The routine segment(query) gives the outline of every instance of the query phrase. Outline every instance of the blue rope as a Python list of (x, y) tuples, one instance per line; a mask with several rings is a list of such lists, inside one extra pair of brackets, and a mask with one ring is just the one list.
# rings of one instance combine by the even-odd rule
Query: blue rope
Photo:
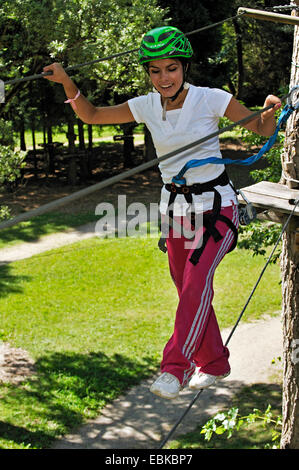
[(264, 145), (257, 154), (251, 156), (244, 160), (240, 159), (233, 160), (228, 158), (210, 157), (205, 159), (197, 160), (191, 160), (187, 162), (176, 176), (171, 179), (173, 183), (182, 185), (186, 185), (186, 179), (183, 177), (187, 170), (195, 167), (199, 167), (208, 164), (222, 164), (220, 165), (232, 164), (246, 166), (251, 165), (258, 161), (265, 153), (269, 151), (274, 144), (277, 138), (279, 132), (282, 126), (287, 120), (294, 110), (299, 107), (299, 102), (295, 107), (291, 105), (286, 104), (279, 117), (277, 125), (274, 133)]

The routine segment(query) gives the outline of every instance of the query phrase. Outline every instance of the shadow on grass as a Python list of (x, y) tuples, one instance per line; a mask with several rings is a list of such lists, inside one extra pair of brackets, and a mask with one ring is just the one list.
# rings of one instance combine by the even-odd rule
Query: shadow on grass
[(68, 352), (64, 353), (50, 353), (36, 361), (37, 376), (20, 386), (0, 385), (2, 408), (5, 412), (6, 419), (0, 420), (0, 441), (4, 447), (6, 441), (13, 442), (12, 447), (48, 448), (55, 438), (66, 433), (83, 422), (87, 418), (95, 417), (106, 404), (117, 398), (120, 394), (150, 375), (156, 370), (157, 364), (152, 358), (144, 358), (140, 360), (133, 360), (119, 354), (109, 357), (101, 352), (84, 354)]
[(5, 264), (0, 266), (0, 297), (5, 297), (12, 293), (22, 293), (23, 289), (21, 285), (23, 281), (30, 281), (30, 276), (12, 274), (12, 270), (9, 264)]
[(75, 228), (86, 223), (98, 220), (99, 217), (91, 213), (81, 214), (55, 213), (49, 213), (34, 218), (29, 221), (20, 223), (15, 226), (0, 230), (0, 244), (3, 248), (5, 244), (17, 241), (26, 242), (33, 242), (38, 240), (42, 236), (47, 234), (66, 230), (69, 228)]

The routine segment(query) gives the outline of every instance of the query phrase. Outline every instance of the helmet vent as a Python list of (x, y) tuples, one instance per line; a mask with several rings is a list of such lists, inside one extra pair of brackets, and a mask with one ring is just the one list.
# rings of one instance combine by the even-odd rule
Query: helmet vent
[(145, 35), (144, 40), (149, 43), (153, 43), (155, 42), (155, 38), (151, 35), (147, 35), (149, 36), (146, 36)]
[(174, 33), (171, 31), (163, 33), (158, 37), (158, 40), (159, 42), (164, 40), (166, 39)]

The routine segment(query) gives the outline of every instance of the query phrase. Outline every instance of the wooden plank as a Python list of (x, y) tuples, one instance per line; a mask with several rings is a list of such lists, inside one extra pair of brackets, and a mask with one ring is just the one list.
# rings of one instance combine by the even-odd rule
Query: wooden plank
[[(285, 185), (265, 181), (246, 187), (240, 189), (253, 205), (256, 209), (271, 210), (279, 213), (290, 214), (295, 206), (288, 201), (299, 198), (299, 190), (290, 189)], [(299, 216), (299, 206), (295, 210), (294, 215)], [(238, 199), (240, 203), (245, 203), (239, 194)]]

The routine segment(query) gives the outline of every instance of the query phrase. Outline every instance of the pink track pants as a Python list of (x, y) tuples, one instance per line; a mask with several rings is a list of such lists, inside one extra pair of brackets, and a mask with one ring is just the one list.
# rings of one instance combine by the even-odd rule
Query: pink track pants
[[(213, 279), (216, 268), (230, 248), (234, 239), (233, 233), (224, 222), (217, 220), (216, 227), (224, 238), (216, 243), (211, 235), (197, 265), (193, 265), (189, 260), (194, 248), (190, 246), (190, 241), (183, 236), (175, 238), (173, 229), (170, 229), (167, 244), (170, 272), (177, 289), (179, 297), (179, 302), (176, 313), (174, 332), (164, 348), (161, 371), (175, 375), (183, 386), (187, 384), (194, 372), (195, 367), (199, 367), (202, 372), (218, 376), (224, 374), (230, 370), (228, 359), (229, 355), (228, 349), (223, 343), (212, 303), (214, 293), (213, 286)], [(221, 213), (230, 219), (238, 227), (238, 209), (236, 205), (221, 208)], [(185, 242), (189, 242), (189, 247), (186, 248)]]

